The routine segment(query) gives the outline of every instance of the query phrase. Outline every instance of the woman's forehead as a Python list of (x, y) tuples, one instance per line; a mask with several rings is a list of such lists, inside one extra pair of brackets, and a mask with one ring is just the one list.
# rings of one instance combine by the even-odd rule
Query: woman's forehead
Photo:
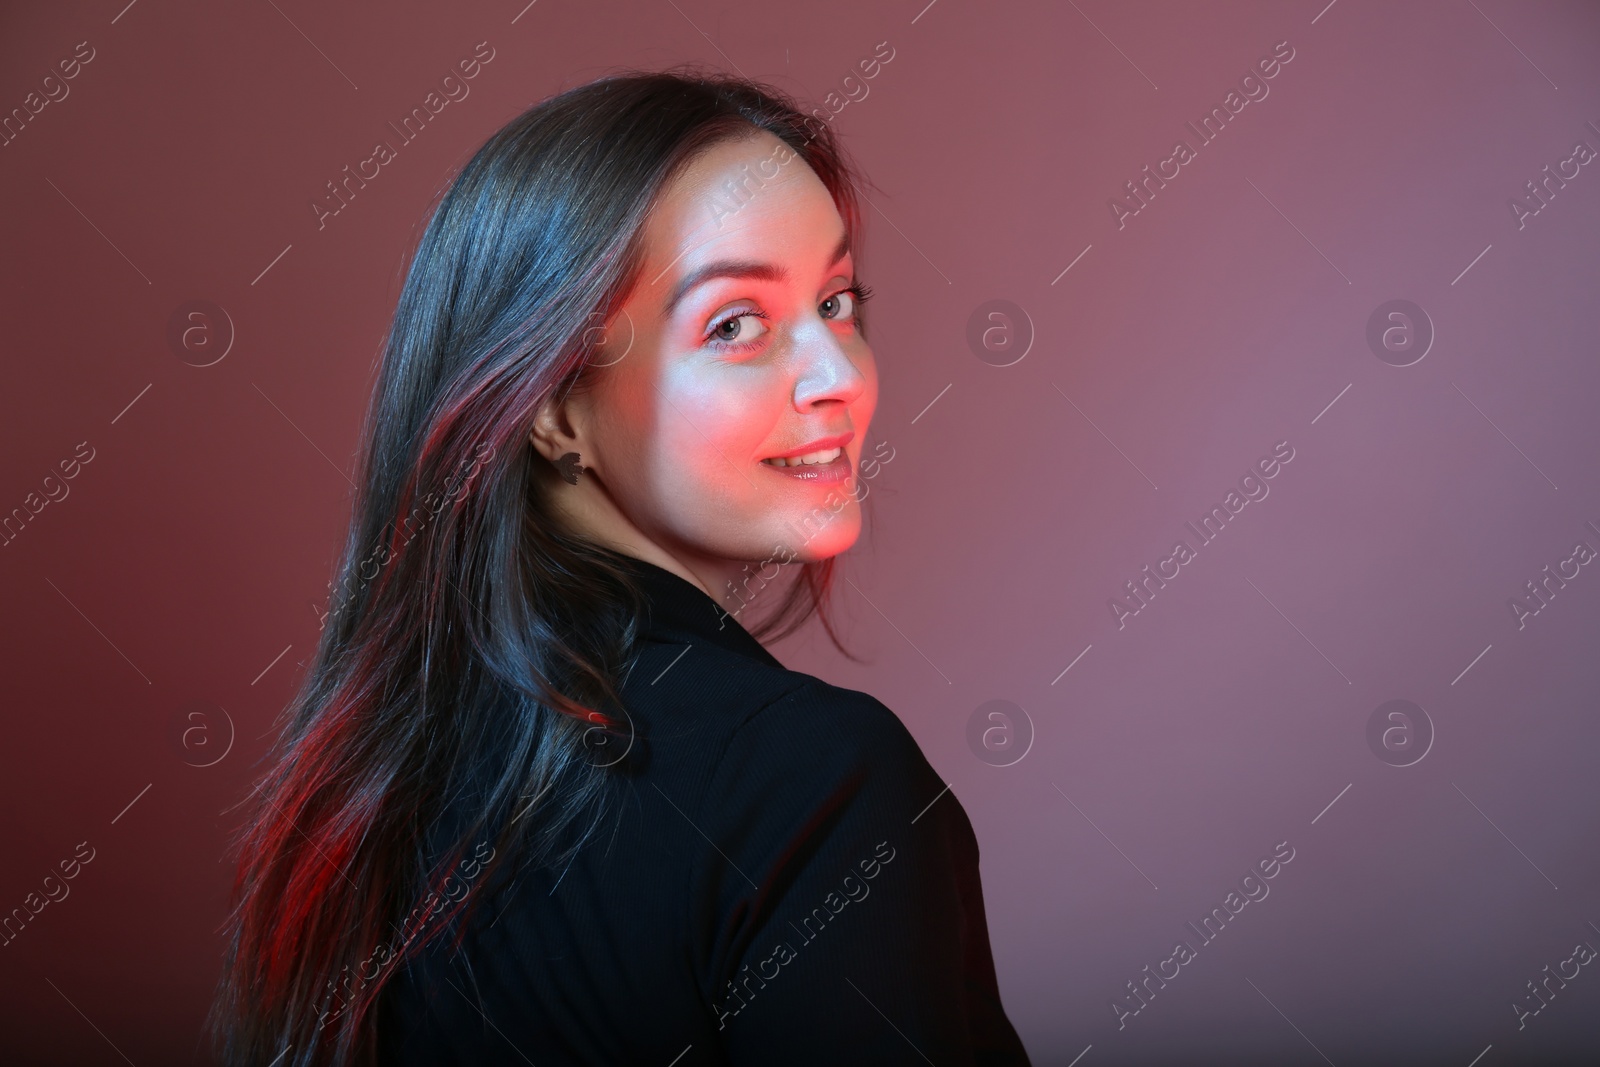
[[(664, 192), (646, 226), (647, 281), (657, 279), (665, 287), (709, 262), (729, 259), (791, 262), (796, 268), (811, 267), (807, 260), (829, 260), (843, 233), (843, 222), (827, 188), (791, 147), (771, 134), (761, 130), (752, 136), (719, 142), (691, 161)], [(817, 262), (817, 270), (830, 265), (826, 262)]]

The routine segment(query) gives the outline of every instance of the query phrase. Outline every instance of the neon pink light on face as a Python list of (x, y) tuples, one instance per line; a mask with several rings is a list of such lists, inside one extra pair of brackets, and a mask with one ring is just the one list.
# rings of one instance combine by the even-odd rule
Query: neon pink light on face
[[(607, 493), (634, 527), (682, 561), (764, 560), (780, 545), (800, 560), (825, 559), (851, 546), (860, 532), (860, 509), (850, 490), (879, 390), (873, 356), (857, 325), (853, 267), (841, 218), (822, 182), (774, 136), (764, 133), (714, 146), (693, 161), (665, 192), (645, 229), (645, 255), (639, 283), (618, 315), (632, 326), (626, 354), (617, 358), (602, 348), (593, 362), (604, 367), (582, 405), (589, 409), (584, 460), (601, 470)], [(841, 458), (826, 466), (779, 467), (764, 460), (842, 445)]]

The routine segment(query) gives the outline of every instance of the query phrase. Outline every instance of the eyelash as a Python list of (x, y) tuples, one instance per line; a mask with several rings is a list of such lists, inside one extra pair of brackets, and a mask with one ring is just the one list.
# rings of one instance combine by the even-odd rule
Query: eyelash
[(765, 311), (757, 305), (737, 310), (712, 322), (708, 328), (703, 342), (721, 350), (734, 352), (745, 351), (758, 342), (721, 342), (714, 336), (719, 328), (729, 322), (751, 315), (764, 319), (769, 317)]
[(848, 292), (854, 295), (857, 307), (858, 308), (870, 299), (874, 293), (871, 287), (863, 283), (856, 283), (840, 292)]
[[(707, 330), (702, 343), (708, 343), (728, 351), (740, 351), (758, 342), (718, 342), (715, 337), (716, 330), (728, 322), (750, 315), (754, 315), (764, 319), (768, 318), (767, 313), (757, 305), (726, 315), (712, 322)], [(859, 282), (835, 292), (825, 299), (831, 299), (843, 293), (849, 293), (854, 297), (855, 313), (850, 321), (857, 321), (861, 307), (872, 297), (873, 291), (870, 286)]]

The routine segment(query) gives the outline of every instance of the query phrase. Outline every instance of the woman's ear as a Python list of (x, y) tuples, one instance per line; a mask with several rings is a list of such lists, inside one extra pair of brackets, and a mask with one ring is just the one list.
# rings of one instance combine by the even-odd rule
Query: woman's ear
[(546, 399), (536, 412), (530, 439), (531, 444), (544, 458), (553, 463), (568, 452), (581, 451), (578, 433), (572, 424), (571, 415), (565, 396), (560, 403), (553, 396)]

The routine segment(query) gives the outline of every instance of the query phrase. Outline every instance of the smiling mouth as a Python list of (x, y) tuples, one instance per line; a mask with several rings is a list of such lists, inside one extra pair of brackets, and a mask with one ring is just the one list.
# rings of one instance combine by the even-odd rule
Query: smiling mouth
[(770, 465), (778, 467), (788, 467), (826, 465), (838, 459), (843, 452), (843, 448), (835, 447), (788, 458), (778, 457), (771, 457), (762, 461)]
[(760, 461), (760, 465), (765, 466), (780, 476), (812, 484), (831, 485), (846, 482), (852, 477), (853, 469), (849, 455), (841, 446), (789, 458), (773, 457)]

